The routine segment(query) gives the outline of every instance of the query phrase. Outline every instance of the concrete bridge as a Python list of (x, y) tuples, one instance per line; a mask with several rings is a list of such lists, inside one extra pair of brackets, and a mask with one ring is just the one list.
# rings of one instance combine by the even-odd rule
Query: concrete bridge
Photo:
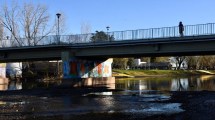
[(109, 42), (89, 43), (70, 44), (66, 45), (58, 45), (36, 46), (13, 47), (7, 48), (0, 48), (0, 61), (3, 62), (31, 61), (42, 60), (61, 60), (63, 53), (67, 53), (71, 56), (81, 58), (85, 58), (90, 59), (94, 58), (97, 59), (102, 58), (125, 57), (130, 57), (153, 56), (172, 56), (207, 55), (211, 55), (215, 54), (215, 35), (204, 35), (200, 36), (194, 36), (182, 37), (160, 38), (145, 40), (138, 40), (116, 41)]
[[(65, 76), (69, 76), (71, 77), (70, 73), (76, 72), (73, 77), (107, 77), (111, 75), (110, 71), (107, 75), (103, 75), (105, 69), (106, 72), (111, 70), (111, 61), (105, 61), (109, 58), (118, 57), (131, 57), (154, 56), (174, 56), (197, 55), (211, 55), (215, 54), (215, 23), (209, 23), (205, 24), (193, 25), (185, 26), (184, 36), (180, 38), (178, 31), (178, 27), (176, 26), (172, 27), (156, 28), (136, 30), (125, 31), (109, 32), (107, 34), (112, 36), (116, 39), (113, 41), (93, 42), (89, 41), (93, 34), (78, 35), (56, 36), (49, 36), (38, 38), (34, 38), (41, 41), (36, 44), (26, 44), (27, 39), (21, 39), (23, 44), (19, 44), (19, 46), (11, 46), (11, 40), (2, 40), (1, 42), (2, 48), (0, 48), (0, 61), (3, 62), (21, 61), (50, 60), (63, 60), (64, 64), (64, 70)], [(87, 74), (93, 70), (97, 72), (96, 74)]]

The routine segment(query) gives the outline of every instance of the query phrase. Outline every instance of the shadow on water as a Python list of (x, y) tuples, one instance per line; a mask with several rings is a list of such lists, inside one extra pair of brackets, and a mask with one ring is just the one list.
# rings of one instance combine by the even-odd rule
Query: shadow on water
[(196, 91), (207, 90), (214, 91), (215, 85), (215, 76), (193, 76), (186, 78), (170, 78), (166, 77), (152, 78), (154, 77), (146, 78), (120, 79), (104, 80), (106, 79), (78, 79), (71, 81), (64, 81), (64, 84), (61, 80), (51, 81), (11, 81), (1, 84), (0, 101), (0, 119), (75, 119), (106, 119), (110, 118), (121, 119), (127, 119), (142, 118), (153, 115), (166, 114), (174, 114), (184, 111), (180, 107), (181, 104), (177, 103), (172, 103), (164, 102), (171, 99), (171, 93), (168, 91)]

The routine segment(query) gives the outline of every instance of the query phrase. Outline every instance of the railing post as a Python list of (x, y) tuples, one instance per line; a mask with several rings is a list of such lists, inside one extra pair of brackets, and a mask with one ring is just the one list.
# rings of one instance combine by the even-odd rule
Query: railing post
[(162, 32), (163, 36), (162, 38), (164, 38), (165, 34), (164, 32), (164, 28), (162, 28)]
[(152, 37), (150, 38), (153, 38), (153, 27), (152, 30)]
[(214, 34), (214, 23), (212, 23), (212, 34)]
[(173, 34), (175, 38), (175, 28), (177, 27), (174, 27), (173, 30), (174, 34)]
[(124, 40), (123, 37), (123, 31), (121, 31), (122, 40)]
[(132, 41), (134, 38), (134, 30), (132, 30)]
[(197, 35), (199, 35), (199, 24), (197, 27)]

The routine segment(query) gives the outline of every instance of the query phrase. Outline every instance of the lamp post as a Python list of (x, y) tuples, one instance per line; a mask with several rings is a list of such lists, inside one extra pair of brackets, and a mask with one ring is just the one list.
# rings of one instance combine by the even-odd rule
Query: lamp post
[[(58, 30), (57, 35), (58, 33), (57, 37), (58, 35), (57, 40), (58, 38), (58, 44), (60, 44), (60, 38), (59, 25), (59, 19), (61, 15), (62, 14), (58, 13), (56, 15), (58, 19)], [(59, 70), (60, 72), (59, 67), (59, 61), (57, 59), (57, 77), (59, 77)]]
[(60, 44), (60, 38), (59, 34), (60, 36), (59, 29), (59, 19), (61, 15), (62, 14), (58, 13), (56, 15), (58, 19), (58, 30), (57, 34), (58, 38), (58, 44)]
[(109, 37), (108, 32), (110, 27), (108, 26), (106, 27), (107, 31), (108, 40), (109, 42)]

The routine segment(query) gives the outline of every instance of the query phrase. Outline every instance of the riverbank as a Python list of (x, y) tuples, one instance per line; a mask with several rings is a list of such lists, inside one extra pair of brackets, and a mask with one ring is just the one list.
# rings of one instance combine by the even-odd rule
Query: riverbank
[(113, 76), (117, 78), (130, 77), (140, 77), (157, 76), (182, 76), (199, 75), (215, 75), (215, 71), (209, 70), (124, 70), (114, 69), (113, 72)]

